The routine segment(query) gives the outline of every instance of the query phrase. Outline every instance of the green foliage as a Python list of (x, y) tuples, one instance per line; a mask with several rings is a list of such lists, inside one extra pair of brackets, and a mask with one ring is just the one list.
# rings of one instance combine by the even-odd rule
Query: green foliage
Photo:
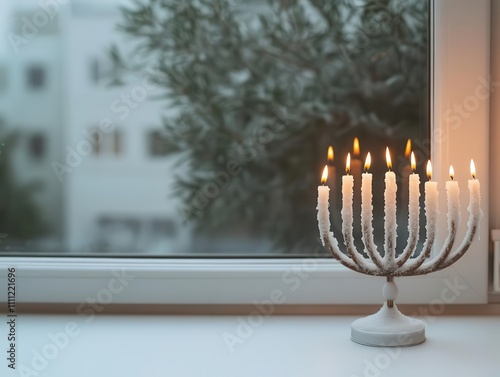
[[(124, 9), (120, 29), (129, 36), (133, 52), (124, 59), (114, 50), (113, 58), (118, 67), (129, 65), (136, 70), (155, 65), (160, 72), (154, 79), (164, 90), (165, 104), (178, 110), (177, 116), (163, 118), (171, 152), (183, 160), (186, 172), (177, 179), (178, 193), (186, 204), (187, 212), (200, 229), (215, 231), (243, 228), (252, 235), (268, 235), (285, 251), (302, 250), (310, 253), (317, 237), (315, 205), (316, 187), (328, 144), (354, 134), (380, 138), (389, 137), (402, 140), (419, 132), (427, 94), (427, 1), (355, 0), (306, 0), (235, 2), (228, 0), (137, 0), (133, 6)], [(204, 205), (199, 205), (200, 190), (214, 182), (214, 174), (225, 170), (228, 161), (237, 161), (241, 169), (215, 198), (208, 198)]]

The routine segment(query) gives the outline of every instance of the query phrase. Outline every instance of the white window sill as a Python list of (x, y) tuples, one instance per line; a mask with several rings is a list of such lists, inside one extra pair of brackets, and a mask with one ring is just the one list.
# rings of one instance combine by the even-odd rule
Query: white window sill
[[(17, 368), (21, 365), (31, 368), (34, 353), (43, 353), (48, 344), (54, 344), (49, 335), (59, 334), (71, 323), (79, 334), (69, 337), (67, 344), (35, 374), (40, 377), (93, 376), (162, 376), (247, 377), (262, 376), (305, 377), (406, 376), (498, 376), (500, 365), (498, 354), (500, 334), (500, 317), (439, 317), (431, 319), (426, 328), (427, 340), (423, 345), (407, 348), (375, 348), (358, 345), (350, 341), (350, 323), (357, 317), (345, 316), (273, 316), (265, 318), (259, 326), (255, 327), (231, 350), (224, 341), (224, 333), (237, 336), (242, 317), (230, 316), (98, 316), (91, 318), (63, 315), (26, 315), (18, 317)], [(3, 377), (23, 375), (7, 368), (5, 358), (1, 367)], [(1, 333), (5, 333), (6, 324), (2, 320)]]

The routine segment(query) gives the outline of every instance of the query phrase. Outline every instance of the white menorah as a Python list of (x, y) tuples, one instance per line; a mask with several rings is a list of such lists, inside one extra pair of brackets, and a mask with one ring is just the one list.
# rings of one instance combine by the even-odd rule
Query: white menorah
[[(447, 236), (440, 250), (430, 259), (431, 253), (435, 245), (438, 213), (438, 191), (437, 182), (432, 182), (432, 169), (430, 160), (427, 165), (427, 174), (429, 179), (425, 184), (425, 200), (426, 238), (417, 254), (419, 236), (420, 192), (420, 177), (414, 172), (409, 177), (409, 193), (408, 238), (405, 249), (397, 257), (396, 252), (397, 222), (396, 217), (396, 197), (397, 187), (395, 173), (391, 171), (390, 151), (386, 148), (386, 158), (389, 171), (385, 175), (384, 210), (384, 255), (382, 256), (374, 242), (372, 222), (373, 218), (372, 193), (372, 175), (368, 172), (371, 161), (370, 153), (367, 157), (361, 185), (361, 227), (364, 250), (370, 259), (366, 258), (355, 248), (353, 236), (353, 195), (354, 177), (349, 174), (350, 166), (350, 154), (347, 158), (346, 173), (342, 178), (342, 233), (347, 254), (342, 252), (334, 235), (330, 230), (329, 195), (329, 187), (325, 185), (329, 168), (325, 166), (321, 182), (324, 184), (318, 187), (318, 225), (322, 243), (340, 263), (350, 269), (363, 274), (375, 276), (384, 276), (388, 279), (382, 290), (385, 303), (377, 313), (357, 320), (351, 324), (351, 340), (361, 344), (375, 346), (407, 346), (419, 344), (425, 341), (425, 327), (422, 321), (403, 315), (394, 304), (399, 290), (394, 282), (395, 277), (423, 275), (447, 268), (459, 260), (468, 250), (475, 236), (482, 214), (480, 207), (480, 184), (476, 176), (474, 161), (470, 162), (471, 178), (468, 182), (470, 197), (468, 209), (469, 215), (466, 234), (457, 249), (452, 251), (460, 221), (459, 189), (458, 182), (453, 180), (454, 170), (450, 165), (450, 180), (446, 182), (447, 204)], [(415, 156), (411, 153), (411, 165), (415, 172)]]

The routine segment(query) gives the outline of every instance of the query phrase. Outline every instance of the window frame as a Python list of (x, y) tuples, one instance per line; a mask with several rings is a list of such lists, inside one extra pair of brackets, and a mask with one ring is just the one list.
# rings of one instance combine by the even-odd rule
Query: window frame
[[(183, 258), (160, 259), (148, 258), (5, 257), (0, 260), (0, 282), (6, 279), (8, 267), (16, 267), (18, 283), (17, 303), (83, 303), (101, 297), (107, 297), (104, 303), (123, 304), (252, 304), (268, 302), (279, 295), (281, 304), (378, 304), (382, 302), (381, 288), (384, 281), (382, 277), (373, 278), (350, 271), (331, 259), (315, 258), (292, 259), (210, 258), (205, 259)], [(453, 104), (462, 104), (467, 97), (473, 95), (479, 77), (489, 78), (490, 44), (490, 0), (432, 0), (431, 23), (433, 30), (431, 41), (431, 136), (431, 152), (436, 179), (439, 183), (441, 213), (443, 218), (446, 197), (444, 188), (449, 164), (454, 164), (461, 187), (462, 222), (466, 222), (468, 201), (467, 181), (469, 159), (474, 158), (481, 183), (483, 216), (479, 234), (470, 251), (455, 265), (447, 269), (425, 276), (397, 279), (400, 290), (399, 303), (420, 304), (443, 300), (443, 291), (456, 289), (453, 303), (481, 304), (487, 302), (488, 258), (488, 204), (489, 166), (488, 162), (489, 122), (489, 98), (479, 102), (477, 108), (463, 119), (460, 128), (452, 127), (450, 109)], [(7, 290), (0, 290), (0, 302), (6, 302)], [(469, 28), (463, 28), (464, 19), (473, 24)], [(467, 154), (456, 147), (467, 144)], [(121, 290), (113, 289), (119, 281), (125, 288)], [(112, 292), (104, 296), (101, 292)]]

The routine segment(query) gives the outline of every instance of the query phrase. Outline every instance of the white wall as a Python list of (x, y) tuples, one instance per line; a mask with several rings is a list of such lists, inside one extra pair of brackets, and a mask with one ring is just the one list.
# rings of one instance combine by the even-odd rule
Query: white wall
[[(491, 126), (490, 141), (490, 157), (491, 161), (490, 182), (490, 229), (500, 229), (500, 86), (491, 94), (490, 117)], [(492, 36), (491, 43), (492, 49), (491, 64), (492, 82), (500, 82), (500, 0), (492, 0), (492, 14), (491, 12), (492, 21), (491, 25), (492, 29)]]

